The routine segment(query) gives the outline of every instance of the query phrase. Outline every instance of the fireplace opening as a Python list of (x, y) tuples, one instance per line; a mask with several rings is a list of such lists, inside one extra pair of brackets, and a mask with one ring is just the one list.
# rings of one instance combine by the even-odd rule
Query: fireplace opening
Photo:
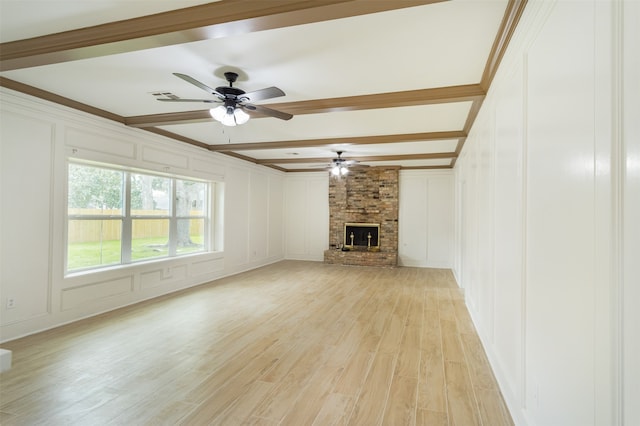
[(379, 236), (380, 224), (370, 223), (345, 223), (344, 242), (344, 246), (349, 247), (379, 247)]

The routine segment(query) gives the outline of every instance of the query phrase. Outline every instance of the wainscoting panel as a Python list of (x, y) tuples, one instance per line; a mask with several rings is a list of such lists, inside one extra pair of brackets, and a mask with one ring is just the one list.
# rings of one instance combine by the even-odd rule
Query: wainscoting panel
[(146, 162), (180, 168), (183, 169), (187, 169), (189, 165), (188, 162), (188, 157), (183, 155), (178, 155), (174, 152), (167, 151), (147, 146), (142, 147), (142, 160)]
[(399, 182), (399, 264), (403, 266), (443, 268), (451, 268), (453, 264), (454, 224), (454, 180), (453, 173), (449, 171), (428, 171), (401, 171)]
[(324, 251), (328, 248), (329, 240), (328, 174), (329, 173), (296, 173), (285, 177), (285, 243), (286, 251), (285, 255), (287, 259), (323, 261)]
[(275, 257), (280, 258), (284, 257), (284, 178), (283, 176), (270, 176), (269, 179), (268, 200), (269, 198), (268, 209), (269, 223), (267, 245), (267, 257), (271, 258)]
[(132, 142), (112, 137), (112, 135), (98, 134), (94, 132), (74, 127), (65, 127), (65, 143), (68, 147), (83, 150), (105, 154), (119, 158), (133, 159), (136, 157), (137, 149), (136, 145)]
[(133, 276), (126, 276), (120, 278), (102, 282), (94, 283), (83, 286), (66, 289), (62, 291), (61, 298), (61, 310), (66, 310), (76, 308), (82, 305), (95, 303), (104, 299), (111, 297), (125, 294), (133, 291)]
[(160, 286), (175, 282), (183, 282), (187, 277), (187, 265), (180, 265), (176, 266), (167, 266), (160, 269), (140, 273), (140, 283), (141, 289), (151, 288)]
[[(14, 323), (33, 317), (47, 314), (50, 309), (49, 302), (50, 284), (51, 207), (52, 166), (54, 123), (22, 114), (7, 111), (2, 113), (0, 129), (0, 191), (2, 198), (0, 205), (0, 216), (2, 220), (0, 227), (0, 277), (2, 298), (0, 302), (0, 312), (3, 323)], [(9, 307), (8, 299), (13, 299), (13, 307)]]
[(224, 259), (220, 258), (215, 258), (206, 260), (194, 262), (190, 267), (190, 275), (195, 277), (213, 273), (220, 272), (224, 271)]
[(249, 221), (248, 225), (251, 237), (249, 249), (249, 258), (253, 260), (267, 257), (267, 252), (269, 233), (269, 224), (270, 218), (269, 213), (269, 180), (267, 175), (259, 173), (252, 173), (250, 180), (251, 202), (249, 210)]

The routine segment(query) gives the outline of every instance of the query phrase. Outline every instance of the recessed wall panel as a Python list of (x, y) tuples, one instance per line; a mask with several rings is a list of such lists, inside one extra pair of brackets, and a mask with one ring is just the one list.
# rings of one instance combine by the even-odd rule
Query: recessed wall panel
[[(0, 124), (0, 190), (1, 194), (0, 209), (0, 282), (2, 323), (14, 322), (47, 313), (50, 287), (50, 273), (52, 177), (53, 134), (55, 127), (51, 123), (27, 116), (11, 112), (3, 112)], [(14, 299), (14, 308), (6, 309), (6, 298)]]
[(127, 294), (133, 291), (133, 276), (127, 276), (120, 278), (86, 285), (73, 288), (63, 289), (61, 297), (61, 306), (62, 310), (66, 310), (80, 307), (86, 304), (96, 303), (110, 297)]
[(67, 127), (65, 133), (65, 144), (70, 147), (76, 148), (82, 150), (87, 150), (129, 159), (135, 158), (136, 154), (136, 145), (131, 142), (119, 139), (113, 135), (107, 136), (88, 131), (83, 129), (79, 129), (72, 127)]
[(174, 152), (167, 151), (147, 146), (142, 147), (142, 160), (148, 162), (163, 165), (176, 167), (184, 169), (188, 169), (188, 156), (178, 155)]

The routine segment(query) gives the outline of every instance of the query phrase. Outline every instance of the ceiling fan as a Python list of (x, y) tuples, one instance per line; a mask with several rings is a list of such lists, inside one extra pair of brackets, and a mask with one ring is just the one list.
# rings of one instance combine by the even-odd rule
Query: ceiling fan
[(251, 92), (246, 92), (236, 87), (233, 87), (233, 83), (237, 80), (238, 74), (234, 72), (225, 72), (224, 74), (229, 86), (221, 86), (214, 89), (185, 74), (177, 73), (172, 74), (215, 96), (218, 99), (184, 99), (175, 97), (165, 98), (159, 98), (158, 101), (169, 102), (189, 102), (218, 103), (222, 104), (209, 110), (211, 116), (218, 121), (227, 126), (233, 126), (246, 123), (250, 117), (246, 111), (256, 111), (260, 114), (285, 120), (291, 119), (294, 115), (262, 106), (252, 104), (252, 102), (283, 96), (286, 96), (282, 90), (276, 87), (271, 87)]
[(349, 171), (348, 166), (354, 165), (359, 162), (355, 160), (348, 160), (341, 157), (344, 151), (336, 151), (337, 157), (332, 159), (330, 166), (330, 170), (332, 175), (337, 176), (347, 175)]

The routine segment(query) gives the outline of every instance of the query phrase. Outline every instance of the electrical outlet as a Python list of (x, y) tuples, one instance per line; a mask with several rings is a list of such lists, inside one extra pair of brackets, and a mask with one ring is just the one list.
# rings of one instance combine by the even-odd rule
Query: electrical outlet
[(162, 271), (162, 277), (163, 279), (167, 279), (172, 277), (172, 272), (171, 267), (165, 267)]
[(15, 298), (11, 297), (8, 297), (6, 301), (6, 307), (7, 309), (11, 309), (15, 308), (16, 304)]

